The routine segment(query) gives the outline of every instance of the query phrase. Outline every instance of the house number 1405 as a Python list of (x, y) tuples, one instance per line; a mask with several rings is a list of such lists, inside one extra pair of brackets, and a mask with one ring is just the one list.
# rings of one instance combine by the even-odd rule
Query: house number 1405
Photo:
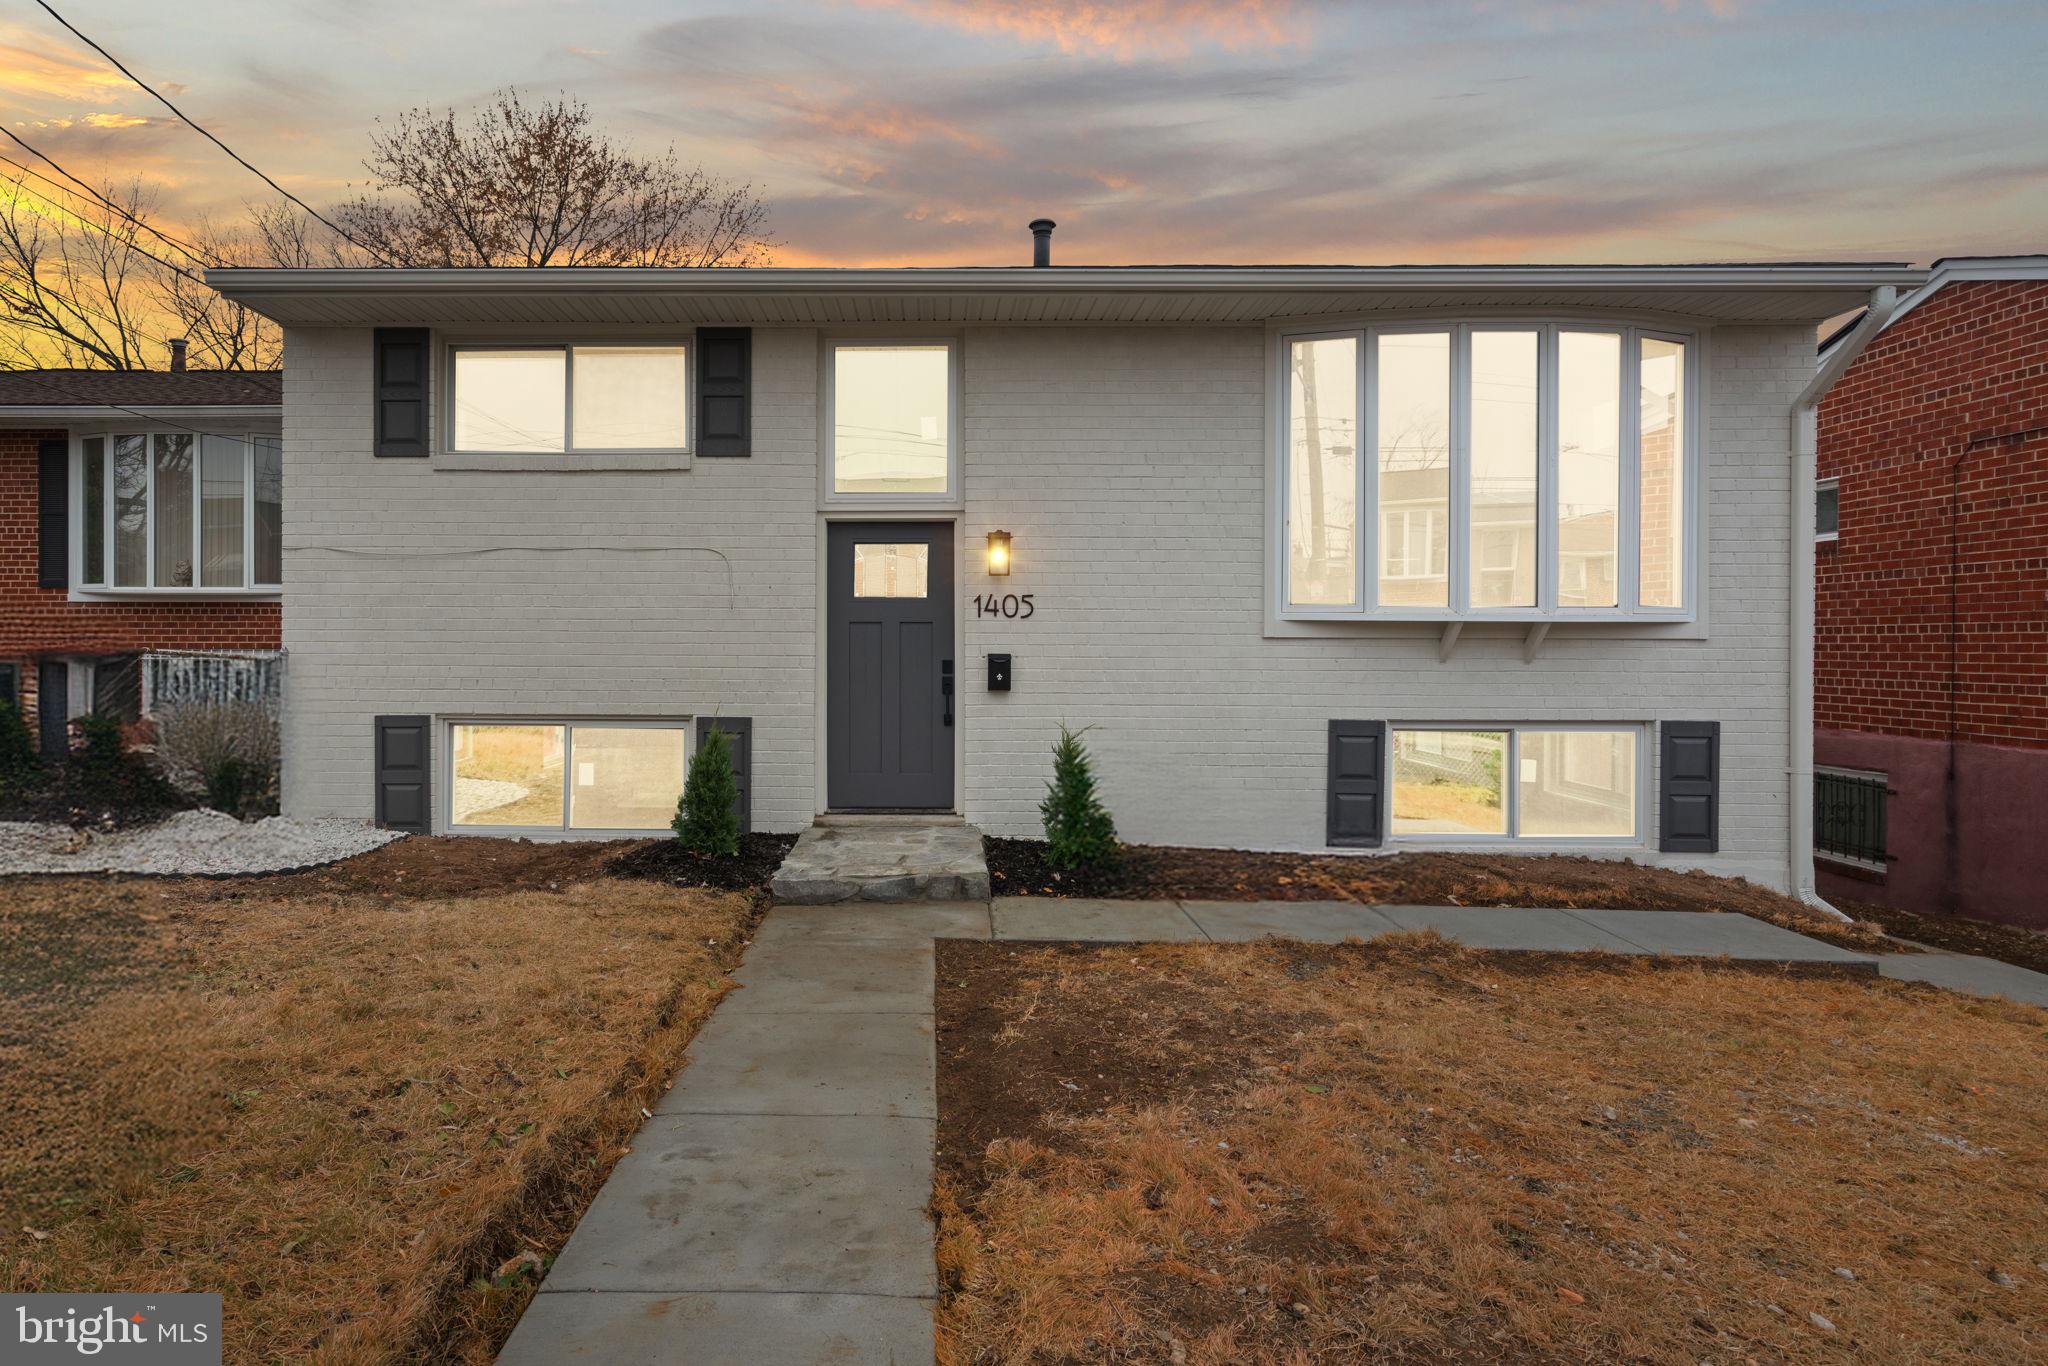
[(1030, 618), (1036, 612), (1032, 593), (998, 595), (994, 594), (976, 595), (974, 600), (977, 617)]

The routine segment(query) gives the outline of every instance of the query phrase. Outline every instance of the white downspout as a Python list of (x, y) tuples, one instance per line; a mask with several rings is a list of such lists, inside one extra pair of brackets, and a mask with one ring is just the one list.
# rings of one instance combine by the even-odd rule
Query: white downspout
[(1831, 386), (1889, 321), (1899, 302), (1896, 290), (1888, 286), (1872, 290), (1863, 320), (1833, 348), (1791, 407), (1792, 439), (1790, 581), (1791, 627), (1788, 672), (1790, 707), (1788, 768), (1789, 788), (1789, 887), (1796, 898), (1837, 919), (1848, 922), (1850, 917), (1824, 900), (1817, 891), (1813, 858), (1812, 794), (1814, 777), (1815, 496), (1817, 469), (1817, 408)]

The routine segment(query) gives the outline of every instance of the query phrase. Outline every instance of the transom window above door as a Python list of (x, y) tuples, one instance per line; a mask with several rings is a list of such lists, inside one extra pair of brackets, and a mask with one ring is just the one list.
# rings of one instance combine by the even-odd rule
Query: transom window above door
[(931, 501), (951, 498), (957, 487), (952, 343), (946, 341), (862, 342), (831, 342), (828, 355), (829, 445), (826, 461), (828, 495), (835, 499), (862, 501)]
[(688, 447), (688, 364), (683, 345), (521, 345), (459, 344), (451, 347), (450, 450), (486, 454), (681, 451)]
[(1692, 616), (1698, 517), (1694, 347), (1685, 336), (1599, 323), (1486, 323), (1375, 327), (1281, 338), (1282, 610), (1294, 619), (1683, 620)]

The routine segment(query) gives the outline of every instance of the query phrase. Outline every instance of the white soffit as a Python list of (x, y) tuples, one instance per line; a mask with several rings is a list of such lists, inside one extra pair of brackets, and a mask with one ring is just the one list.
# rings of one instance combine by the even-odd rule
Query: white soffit
[(823, 326), (870, 323), (982, 323), (1259, 324), (1275, 319), (1418, 310), (1601, 310), (1678, 315), (1711, 321), (1811, 324), (1860, 305), (1874, 287), (1916, 288), (1927, 273), (1902, 265), (1824, 264), (1788, 266), (1577, 267), (1101, 267), (893, 269), (782, 269), (306, 270), (233, 269), (208, 271), (208, 282), (234, 300), (286, 325), (706, 324)]

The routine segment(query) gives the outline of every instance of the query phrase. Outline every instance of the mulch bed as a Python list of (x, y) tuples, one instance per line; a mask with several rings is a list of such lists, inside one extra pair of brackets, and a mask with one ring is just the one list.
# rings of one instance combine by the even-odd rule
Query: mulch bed
[(1736, 912), (1751, 915), (1844, 947), (1866, 951), (1884, 944), (1875, 930), (1854, 928), (1820, 918), (1791, 898), (1744, 880), (1582, 856), (1516, 856), (1432, 852), (1366, 857), (1126, 845), (1117, 864), (1106, 869), (1063, 872), (1045, 863), (1045, 842), (991, 837), (985, 842), (994, 894), (1014, 896), (1205, 900), (1346, 901), (1399, 905), (1503, 906)]
[(737, 891), (764, 890), (796, 841), (797, 835), (757, 833), (742, 836), (738, 855), (730, 859), (709, 859), (686, 850), (676, 839), (652, 840), (612, 859), (605, 871), (614, 876), (656, 879), (675, 885)]
[(1836, 899), (1834, 904), (1859, 920), (1874, 922), (1893, 935), (1928, 947), (1985, 957), (2048, 974), (2048, 934), (2021, 927), (1948, 916), (1929, 916), (1874, 903)]

